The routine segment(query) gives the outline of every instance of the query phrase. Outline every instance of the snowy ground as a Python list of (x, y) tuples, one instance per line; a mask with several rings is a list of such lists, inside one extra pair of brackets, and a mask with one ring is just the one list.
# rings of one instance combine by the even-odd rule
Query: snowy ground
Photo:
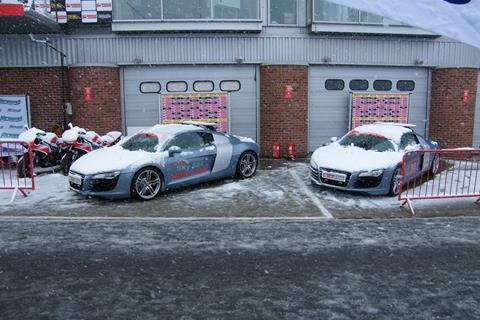
[[(5, 216), (19, 215), (24, 216), (103, 216), (130, 217), (134, 216), (147, 217), (326, 217), (330, 214), (337, 218), (345, 218), (408, 217), (408, 211), (400, 208), (396, 197), (376, 197), (354, 194), (312, 186), (309, 181), (307, 163), (273, 163), (273, 168), (266, 164), (253, 179), (239, 181), (230, 179), (168, 192), (153, 201), (148, 202), (128, 201), (115, 201), (82, 197), (69, 190), (67, 178), (59, 174), (42, 175), (36, 178), (36, 190), (24, 199), (19, 193), (14, 204), (0, 206), (0, 215)], [(413, 203), (419, 216), (477, 215), (477, 208), (473, 203), (474, 199), (417, 201)], [(0, 203), (5, 204), (10, 200), (11, 191), (1, 191), (0, 196)]]

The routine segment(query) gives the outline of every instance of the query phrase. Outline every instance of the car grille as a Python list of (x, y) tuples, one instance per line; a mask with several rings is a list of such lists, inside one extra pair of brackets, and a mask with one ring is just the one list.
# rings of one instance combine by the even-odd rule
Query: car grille
[(94, 179), (92, 182), (91, 190), (95, 192), (109, 191), (113, 190), (116, 186), (119, 178), (117, 177), (113, 179)]
[(319, 175), (318, 176), (318, 171), (315, 167), (311, 166), (310, 171), (311, 177), (316, 180), (318, 181)]
[(81, 177), (81, 184), (77, 184), (70, 181), (69, 182), (70, 187), (75, 188), (73, 189), (79, 190), (81, 191), (83, 187), (84, 179), (85, 176), (76, 172), (71, 171), (71, 173), (72, 173), (80, 177)]
[[(322, 183), (329, 185), (341, 187), (345, 187), (347, 186), (351, 176), (351, 174), (352, 173), (343, 171), (335, 170), (327, 168), (319, 168), (318, 175), (319, 178)], [(322, 178), (321, 175), (322, 171), (327, 171), (333, 173), (345, 174), (346, 178), (345, 182), (344, 182), (333, 180)]]
[(355, 183), (355, 187), (358, 188), (374, 188), (379, 186), (383, 178), (383, 173), (381, 176), (377, 177), (358, 177)]

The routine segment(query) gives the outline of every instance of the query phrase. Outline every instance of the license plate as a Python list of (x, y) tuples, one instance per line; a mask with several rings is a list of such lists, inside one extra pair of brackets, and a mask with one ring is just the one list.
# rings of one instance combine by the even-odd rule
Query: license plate
[(346, 175), (344, 174), (334, 173), (330, 172), (322, 171), (322, 178), (326, 179), (331, 180), (342, 182), (345, 182), (346, 180)]
[(81, 177), (72, 175), (69, 175), (69, 182), (74, 183), (72, 184), (80, 185), (82, 184), (82, 180)]

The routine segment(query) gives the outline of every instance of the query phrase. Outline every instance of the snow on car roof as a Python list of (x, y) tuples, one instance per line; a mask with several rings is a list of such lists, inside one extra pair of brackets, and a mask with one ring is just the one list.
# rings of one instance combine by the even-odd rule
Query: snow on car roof
[(411, 132), (413, 130), (407, 127), (391, 124), (370, 124), (368, 125), (364, 125), (358, 127), (352, 130), (360, 133), (366, 133), (379, 135), (391, 140), (397, 143), (400, 143), (401, 137), (404, 133)]
[(144, 132), (160, 134), (175, 134), (181, 132), (198, 130), (202, 130), (203, 129), (197, 126), (182, 124), (169, 124), (161, 125), (163, 124), (158, 124), (149, 129), (145, 130)]

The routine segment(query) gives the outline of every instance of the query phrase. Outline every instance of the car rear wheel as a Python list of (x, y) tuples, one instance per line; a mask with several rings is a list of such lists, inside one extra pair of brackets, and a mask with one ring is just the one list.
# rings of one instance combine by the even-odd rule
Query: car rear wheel
[(399, 167), (397, 168), (396, 168), (392, 176), (389, 192), (389, 195), (393, 196), (397, 196), (399, 192), (401, 180), (401, 168)]
[(247, 151), (242, 154), (239, 159), (237, 166), (237, 170), (236, 174), (238, 178), (242, 179), (251, 178), (255, 173), (258, 167), (258, 158), (255, 152), (251, 151)]
[(135, 174), (132, 180), (132, 188), (131, 192), (133, 197), (137, 199), (146, 201), (154, 199), (160, 192), (162, 188), (163, 182), (162, 176), (159, 170), (155, 168), (151, 167), (147, 167), (142, 169)]

